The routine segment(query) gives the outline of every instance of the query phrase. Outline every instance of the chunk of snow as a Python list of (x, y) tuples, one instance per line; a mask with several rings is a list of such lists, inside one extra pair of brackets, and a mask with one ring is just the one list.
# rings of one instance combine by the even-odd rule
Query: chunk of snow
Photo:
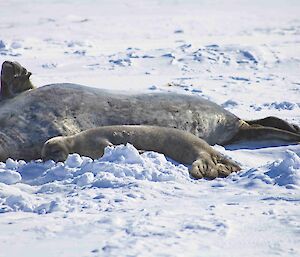
[(271, 164), (268, 172), (264, 173), (274, 180), (275, 183), (281, 186), (285, 186), (288, 188), (292, 188), (300, 186), (300, 158), (295, 152), (288, 150), (286, 152), (286, 157), (282, 161), (278, 161)]
[(88, 172), (84, 173), (85, 174), (79, 176), (74, 179), (73, 183), (75, 183), (79, 186), (84, 186), (90, 184), (94, 181), (94, 174), (90, 172)]
[(70, 154), (66, 160), (65, 163), (65, 165), (71, 168), (75, 168), (80, 167), (83, 161), (79, 154), (75, 154), (77, 153), (73, 154)]
[(128, 143), (129, 144), (124, 145), (120, 145), (116, 146), (106, 147), (104, 153), (103, 158), (102, 156), (101, 161), (105, 161), (119, 163), (141, 164), (145, 163), (144, 162), (137, 149), (132, 145)]
[(10, 169), (5, 170), (1, 169), (0, 172), (0, 182), (9, 185), (14, 184), (20, 182), (22, 178), (20, 174), (20, 173), (17, 172), (13, 170), (8, 170)]

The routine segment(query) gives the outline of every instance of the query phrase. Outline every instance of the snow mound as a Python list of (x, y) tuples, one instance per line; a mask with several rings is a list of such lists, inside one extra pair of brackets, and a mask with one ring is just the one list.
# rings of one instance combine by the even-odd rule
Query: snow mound
[(27, 193), (18, 189), (9, 187), (5, 185), (1, 185), (0, 190), (0, 204), (1, 202), (0, 209), (0, 213), (2, 213), (12, 211), (16, 211), (33, 212), (34, 210), (34, 197)]
[(13, 184), (14, 184), (21, 181), (21, 176), (18, 172), (11, 170), (0, 170), (0, 182), (8, 185)]
[(106, 147), (104, 153), (103, 158), (102, 156), (101, 160), (104, 161), (119, 163), (138, 164), (144, 164), (144, 160), (142, 156), (140, 155), (138, 151), (133, 145), (129, 144), (125, 145), (120, 145), (116, 147)]
[(295, 152), (288, 150), (286, 152), (286, 158), (281, 161), (272, 163), (269, 168), (269, 172), (268, 170), (265, 174), (274, 180), (275, 183), (281, 186), (285, 186), (288, 188), (294, 188), (300, 186), (300, 158)]
[[(18, 183), (22, 178), (22, 182), (32, 185), (41, 185), (57, 181), (61, 181), (74, 184), (81, 186), (92, 185), (98, 187), (118, 187), (123, 185), (122, 178), (128, 178), (142, 180), (157, 181), (173, 181), (180, 177), (185, 178), (189, 177), (186, 166), (180, 165), (179, 168), (183, 171), (178, 173), (178, 167), (165, 159), (164, 155), (152, 152), (147, 152), (140, 155), (137, 149), (130, 144), (113, 147), (107, 147), (102, 158), (96, 160), (86, 157), (82, 157), (77, 154), (71, 154), (64, 163), (61, 162), (56, 164), (52, 161), (44, 163), (38, 161), (25, 164), (19, 165), (11, 160), (5, 165), (4, 169), (7, 174), (2, 180), (0, 174), (0, 181), (6, 184)], [(5, 169), (12, 166), (16, 169), (13, 172)]]
[(50, 161), (44, 163), (39, 160), (27, 163), (23, 161), (16, 161), (9, 159), (4, 163), (0, 163), (0, 212), (18, 211), (31, 212), (42, 214), (64, 209), (70, 209), (78, 207), (73, 201), (67, 202), (62, 195), (66, 194), (68, 196), (79, 193), (81, 190), (90, 189), (100, 190), (103, 189), (112, 189), (128, 187), (139, 184), (139, 182), (145, 180), (150, 182), (181, 181), (186, 181), (190, 179), (187, 167), (180, 165), (176, 165), (166, 159), (164, 155), (153, 152), (146, 152), (140, 155), (138, 151), (134, 146), (128, 144), (114, 147), (107, 147), (102, 158), (95, 160), (75, 154), (69, 155), (66, 161), (57, 163)]
[[(287, 149), (283, 160), (278, 160), (264, 166), (257, 168), (250, 169), (239, 175), (232, 175), (233, 178), (239, 180), (239, 183), (242, 183), (245, 187), (250, 188), (264, 187), (265, 184), (273, 185), (277, 185), (289, 189), (295, 189), (299, 188), (300, 184), (300, 157), (294, 152)], [(236, 177), (239, 176), (239, 178)]]

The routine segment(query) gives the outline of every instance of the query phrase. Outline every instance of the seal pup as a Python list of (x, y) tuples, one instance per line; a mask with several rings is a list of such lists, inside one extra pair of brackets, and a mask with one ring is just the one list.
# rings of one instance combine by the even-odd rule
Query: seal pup
[(107, 146), (117, 145), (130, 143), (139, 150), (152, 151), (161, 153), (180, 163), (191, 165), (189, 171), (192, 177), (197, 178), (206, 178), (213, 179), (217, 177), (226, 177), (232, 172), (240, 171), (240, 167), (234, 162), (226, 158), (216, 151), (203, 140), (190, 133), (177, 129), (154, 126), (130, 125), (123, 125), (119, 126), (107, 126), (86, 130), (71, 136), (60, 136), (49, 139), (43, 146), (41, 155), (44, 160), (65, 161), (69, 153), (77, 153), (81, 155), (90, 157), (94, 159), (99, 158), (104, 154), (104, 148)]
[[(28, 72), (17, 63), (6, 61), (3, 67), (1, 80), (6, 91), (11, 93), (4, 93), (0, 102), (0, 161), (4, 161), (8, 158), (28, 160), (39, 159), (43, 145), (48, 139), (57, 136), (68, 136), (92, 128), (110, 125), (152, 125), (180, 129), (191, 133), (204, 140), (211, 145), (217, 144), (224, 145), (244, 140), (283, 140), (291, 143), (300, 142), (300, 135), (298, 126), (274, 117), (270, 117), (265, 120), (245, 121), (216, 104), (212, 102), (195, 95), (179, 94), (169, 92), (163, 93), (131, 94), (94, 88), (73, 84), (52, 84), (32, 89)], [(21, 83), (14, 79), (21, 74)], [(20, 91), (13, 88), (20, 88), (22, 84)]]

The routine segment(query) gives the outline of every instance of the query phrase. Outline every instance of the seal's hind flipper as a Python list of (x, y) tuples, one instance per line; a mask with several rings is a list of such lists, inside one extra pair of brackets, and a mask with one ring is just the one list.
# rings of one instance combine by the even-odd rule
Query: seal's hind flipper
[(245, 121), (250, 125), (253, 126), (257, 126), (257, 125), (265, 127), (269, 127), (276, 128), (281, 130), (288, 131), (293, 133), (300, 134), (300, 128), (299, 126), (288, 122), (277, 117), (271, 116), (261, 119)]
[(252, 125), (250, 126), (245, 126), (241, 127), (237, 134), (228, 142), (225, 144), (229, 144), (242, 141), (253, 141), (272, 140), (278, 140), (287, 142), (300, 143), (300, 134), (295, 133), (288, 131), (272, 127), (267, 127)]

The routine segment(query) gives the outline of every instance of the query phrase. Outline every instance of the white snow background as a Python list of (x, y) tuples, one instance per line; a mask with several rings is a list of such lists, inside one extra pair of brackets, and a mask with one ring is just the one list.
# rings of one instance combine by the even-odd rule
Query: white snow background
[[(33, 161), (29, 163), (9, 159), (0, 165), (0, 257), (28, 256), (32, 257), (155, 256), (300, 256), (300, 144), (276, 146), (273, 141), (267, 147), (264, 141), (215, 148), (242, 164), (242, 171), (225, 179), (205, 180), (194, 180), (189, 177), (187, 167), (166, 159), (163, 155), (151, 152), (140, 155), (132, 145), (107, 148), (103, 158), (96, 160), (73, 154), (63, 163)], [(0, 0), (0, 62), (7, 60), (18, 61), (33, 73), (32, 82), (38, 86), (58, 82), (70, 82), (102, 88), (146, 92), (175, 91), (180, 93), (195, 94), (215, 102), (244, 119), (261, 118), (272, 114), (300, 125), (300, 1), (294, 0), (210, 0), (126, 0), (122, 1), (70, 0)]]

